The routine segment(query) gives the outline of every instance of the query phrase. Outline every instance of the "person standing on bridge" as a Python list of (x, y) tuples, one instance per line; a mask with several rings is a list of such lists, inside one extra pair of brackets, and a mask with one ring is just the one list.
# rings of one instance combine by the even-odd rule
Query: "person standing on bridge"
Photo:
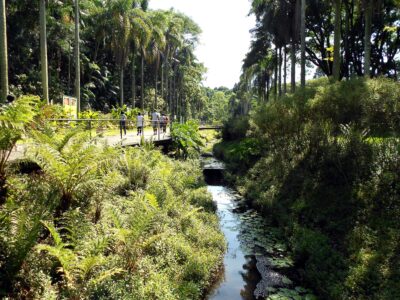
[(167, 114), (166, 116), (163, 112), (161, 118), (161, 128), (163, 133), (165, 134), (166, 132), (167, 125), (169, 120)]
[(124, 134), (126, 137), (126, 123), (127, 117), (123, 111), (121, 111), (120, 120), (120, 135), (122, 140), (122, 133), (124, 130)]
[(153, 131), (154, 135), (157, 135), (159, 125), (160, 121), (160, 114), (156, 111), (155, 110), (152, 114), (152, 121)]
[(144, 121), (144, 117), (139, 111), (137, 118), (137, 135), (142, 135), (143, 133)]

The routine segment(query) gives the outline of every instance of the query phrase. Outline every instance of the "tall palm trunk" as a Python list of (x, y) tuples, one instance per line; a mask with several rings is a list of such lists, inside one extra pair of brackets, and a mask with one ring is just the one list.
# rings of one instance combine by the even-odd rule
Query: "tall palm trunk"
[(275, 97), (277, 96), (278, 92), (278, 50), (276, 47), (275, 52), (275, 58), (274, 75), (274, 93)]
[(335, 16), (334, 37), (334, 48), (333, 69), (333, 78), (336, 82), (340, 80), (340, 73), (341, 59), (340, 55), (341, 49), (340, 45), (341, 37), (341, 0), (336, 0), (334, 1), (335, 7)]
[(301, 0), (301, 49), (301, 86), (305, 88), (305, 76), (306, 72), (305, 59), (305, 53), (306, 33), (306, 28), (305, 24), (306, 12), (306, 0)]
[(154, 109), (157, 110), (158, 106), (158, 99), (157, 95), (158, 91), (158, 75), (160, 59), (159, 55), (158, 54), (156, 61), (155, 78), (155, 98)]
[(72, 91), (71, 90), (71, 44), (69, 41), (68, 61), (68, 84), (67, 82), (68, 86), (68, 95), (71, 95)]
[(283, 95), (282, 94), (282, 47), (279, 47), (278, 65), (279, 70), (278, 79), (279, 92), (279, 96)]
[(46, 18), (46, 5), (45, 0), (40, 0), (40, 38), (41, 60), (41, 67), (42, 83), (43, 95), (44, 99), (49, 105), (49, 96), (48, 75), (48, 69), (47, 46), (47, 41)]
[(169, 97), (170, 92), (169, 75), (169, 66), (168, 59), (166, 56), (165, 65), (165, 70), (164, 74), (165, 78), (165, 96), (168, 106), (168, 113), (172, 112), (171, 111), (170, 108), (170, 104), (169, 100), (170, 96)]
[(284, 73), (283, 78), (284, 79), (283, 82), (283, 93), (286, 94), (287, 92), (287, 48), (285, 45), (284, 50), (284, 65), (283, 69)]
[(370, 69), (371, 61), (371, 42), (372, 20), (372, 8), (373, 0), (365, 0), (367, 1), (365, 9), (365, 26), (364, 47), (364, 76), (366, 77), (370, 77), (371, 75)]
[(267, 100), (267, 88), (266, 83), (268, 74), (267, 76), (267, 69), (264, 69), (263, 73), (262, 77), (263, 75), (263, 80), (261, 86), (261, 90), (262, 102), (266, 102)]
[(344, 2), (345, 4), (345, 24), (344, 29), (345, 27), (344, 38), (344, 51), (345, 55), (344, 62), (345, 60), (344, 67), (344, 77), (349, 78), (349, 74), (350, 56), (349, 40), (350, 22), (350, 12), (349, 3)]
[(136, 102), (136, 69), (135, 62), (136, 58), (135, 51), (135, 46), (133, 50), (132, 61), (132, 107), (135, 108)]
[(294, 93), (296, 88), (296, 44), (294, 39), (292, 36), (291, 47), (291, 93)]
[(7, 39), (6, 16), (6, 11), (5, 0), (0, 0), (0, 27), (1, 25), (0, 34), (0, 51), (1, 59), (0, 57), (1, 65), (0, 69), (1, 73), (1, 96), (0, 103), (6, 101), (8, 93), (8, 63), (7, 52), (8, 54), (7, 47)]
[[(173, 74), (173, 68), (171, 63), (169, 63), (168, 66), (168, 74), (169, 74), (167, 78), (168, 78), (169, 86), (168, 90), (169, 104), (169, 111), (172, 116), (173, 114), (173, 105), (172, 101), (173, 97), (173, 89), (174, 91), (173, 82), (174, 79)], [(171, 76), (172, 73), (172, 78)]]
[(122, 107), (124, 104), (124, 68), (122, 64), (120, 67), (120, 106)]
[(164, 73), (165, 63), (163, 58), (162, 57), (161, 70), (161, 98), (164, 99)]
[(81, 107), (80, 84), (80, 43), (79, 38), (80, 40), (79, 33), (79, 0), (75, 0), (75, 70), (76, 74), (75, 79), (75, 96), (77, 99), (77, 112), (79, 115)]
[(142, 48), (141, 55), (141, 108), (144, 113), (144, 52)]
[(172, 110), (171, 110), (173, 114), (173, 120), (174, 120), (177, 114), (176, 98), (177, 94), (176, 89), (177, 91), (176, 84), (176, 75), (177, 77), (176, 64), (173, 69), (173, 89), (171, 101)]

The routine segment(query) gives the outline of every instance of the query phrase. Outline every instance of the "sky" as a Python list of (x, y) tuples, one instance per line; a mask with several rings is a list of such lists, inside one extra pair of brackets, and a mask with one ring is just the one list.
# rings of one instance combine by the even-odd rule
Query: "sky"
[(251, 35), (249, 30), (255, 26), (255, 20), (254, 16), (248, 16), (250, 9), (250, 0), (150, 0), (150, 9), (169, 9), (172, 7), (176, 10), (181, 12), (192, 18), (202, 28), (202, 33), (200, 37), (200, 43), (196, 50), (196, 55), (199, 61), (203, 63), (208, 70), (204, 85), (212, 88), (223, 86), (231, 88), (238, 82), (241, 72), (242, 62), (250, 47)]

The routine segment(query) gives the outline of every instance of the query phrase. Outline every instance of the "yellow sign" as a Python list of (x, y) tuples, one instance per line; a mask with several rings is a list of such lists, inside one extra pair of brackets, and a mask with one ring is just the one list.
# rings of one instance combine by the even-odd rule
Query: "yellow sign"
[(77, 118), (77, 99), (73, 97), (67, 96), (63, 96), (63, 102), (64, 110), (70, 118)]

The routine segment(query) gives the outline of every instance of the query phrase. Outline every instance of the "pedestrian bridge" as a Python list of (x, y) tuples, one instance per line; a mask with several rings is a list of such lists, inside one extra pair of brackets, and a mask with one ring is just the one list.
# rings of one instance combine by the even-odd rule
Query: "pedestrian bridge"
[(223, 126), (221, 125), (200, 125), (199, 128), (199, 130), (222, 130), (223, 128)]
[[(137, 135), (137, 129), (136, 122), (132, 121), (127, 121), (127, 134), (120, 135), (119, 128), (118, 130), (120, 119), (50, 119), (49, 122), (54, 122), (55, 126), (64, 127), (74, 126), (77, 124), (81, 124), (94, 136), (98, 136), (97, 142), (104, 142), (109, 145), (126, 147), (131, 146), (139, 146), (142, 142), (152, 143), (156, 146), (168, 146), (172, 141), (172, 139), (169, 126), (167, 126), (165, 133), (160, 130), (160, 124), (157, 124), (158, 129), (156, 134), (154, 134), (151, 121), (147, 121), (145, 125), (146, 126), (141, 135)], [(11, 160), (23, 158), (27, 145), (22, 143), (17, 145), (12, 153), (10, 158)], [(201, 125), (198, 130), (222, 130), (222, 125)], [(114, 129), (110, 131), (110, 124)]]

